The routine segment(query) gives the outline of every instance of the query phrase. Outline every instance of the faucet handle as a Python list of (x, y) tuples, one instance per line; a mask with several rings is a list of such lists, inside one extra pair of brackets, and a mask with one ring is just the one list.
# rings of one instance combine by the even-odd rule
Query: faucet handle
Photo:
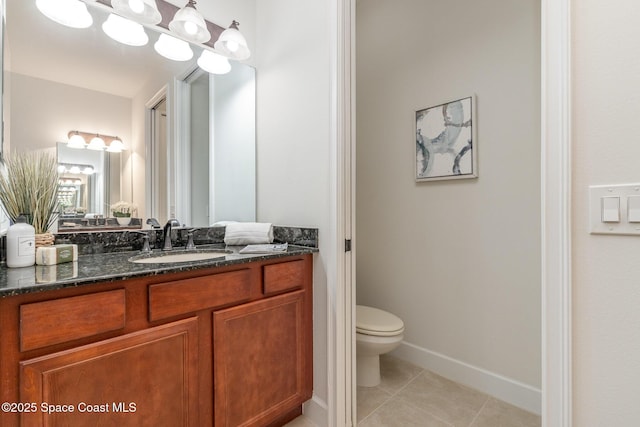
[(192, 250), (196, 249), (196, 247), (194, 243), (194, 239), (193, 237), (194, 233), (196, 230), (195, 228), (187, 230), (187, 234), (188, 240), (185, 249), (188, 250)]
[(132, 233), (141, 234), (143, 239), (143, 246), (141, 250), (141, 252), (151, 252), (151, 250), (149, 242), (149, 236), (146, 232), (138, 231), (131, 231)]
[(156, 218), (148, 218), (146, 222), (146, 224), (151, 225), (155, 230), (156, 228), (158, 229), (162, 227)]

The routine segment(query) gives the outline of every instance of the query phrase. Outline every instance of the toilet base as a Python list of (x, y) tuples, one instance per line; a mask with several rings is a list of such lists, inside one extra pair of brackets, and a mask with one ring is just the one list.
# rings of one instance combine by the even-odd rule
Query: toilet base
[(356, 376), (358, 386), (370, 387), (374, 387), (380, 384), (381, 379), (380, 374), (380, 359), (379, 355), (371, 355), (367, 356), (356, 356)]

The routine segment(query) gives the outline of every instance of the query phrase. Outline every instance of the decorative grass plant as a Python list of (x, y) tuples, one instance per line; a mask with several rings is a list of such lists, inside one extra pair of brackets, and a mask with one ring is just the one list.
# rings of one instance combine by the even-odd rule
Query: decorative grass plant
[(27, 220), (35, 229), (36, 234), (46, 233), (58, 218), (58, 181), (57, 162), (55, 157), (49, 153), (42, 152), (17, 153), (13, 152), (10, 158), (5, 158), (4, 171), (0, 171), (0, 200), (7, 215), (15, 222), (19, 215), (24, 214), (28, 215)]

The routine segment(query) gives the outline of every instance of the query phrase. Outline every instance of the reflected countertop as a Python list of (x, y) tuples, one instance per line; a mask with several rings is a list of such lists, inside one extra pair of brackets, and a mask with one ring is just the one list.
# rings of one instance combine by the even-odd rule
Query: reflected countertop
[[(287, 252), (263, 254), (241, 254), (237, 252), (244, 246), (207, 245), (197, 248), (201, 250), (225, 250), (229, 252), (225, 257), (203, 260), (174, 263), (156, 263), (148, 264), (132, 262), (128, 259), (141, 253), (134, 251), (105, 253), (79, 256), (78, 261), (47, 266), (36, 266), (17, 268), (9, 268), (4, 265), (0, 266), (0, 298), (16, 295), (78, 286), (102, 282), (122, 280), (131, 278), (225, 266), (318, 252), (319, 249), (289, 244)], [(184, 248), (177, 248), (172, 252), (177, 253), (184, 252)], [(154, 250), (155, 255), (163, 252)]]

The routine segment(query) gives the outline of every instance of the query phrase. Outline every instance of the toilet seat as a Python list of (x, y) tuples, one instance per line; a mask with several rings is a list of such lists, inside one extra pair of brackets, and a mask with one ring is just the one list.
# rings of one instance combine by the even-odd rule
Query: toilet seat
[(391, 313), (372, 307), (356, 305), (356, 332), (361, 334), (375, 336), (387, 337), (401, 334), (404, 330), (404, 324), (402, 320)]

